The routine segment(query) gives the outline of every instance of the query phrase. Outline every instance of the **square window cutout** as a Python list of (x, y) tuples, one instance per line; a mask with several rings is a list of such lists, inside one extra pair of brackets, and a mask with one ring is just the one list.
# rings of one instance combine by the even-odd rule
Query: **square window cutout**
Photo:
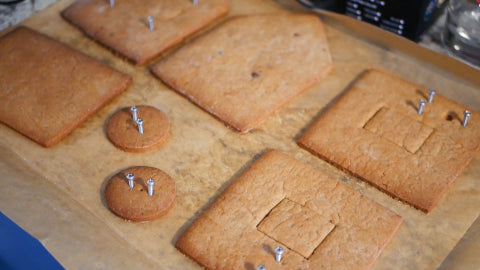
[(258, 224), (257, 229), (273, 239), (283, 244), (292, 250), (297, 252), (307, 259), (315, 249), (336, 226), (331, 221), (321, 216), (315, 212), (295, 202), (285, 199), (272, 209), (272, 211)]
[(427, 126), (416, 120), (401, 114), (395, 111), (385, 107), (382, 107), (367, 123), (364, 128), (394, 143), (399, 146), (404, 148), (411, 153), (415, 153), (430, 135), (433, 131), (433, 128)]

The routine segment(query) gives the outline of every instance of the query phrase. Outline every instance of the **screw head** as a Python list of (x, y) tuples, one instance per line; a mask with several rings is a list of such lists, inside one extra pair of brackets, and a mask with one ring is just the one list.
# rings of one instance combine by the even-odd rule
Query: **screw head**
[(257, 268), (257, 270), (266, 270), (267, 268), (263, 265), (259, 265)]
[(130, 173), (126, 175), (126, 179), (127, 178), (130, 189), (133, 189), (134, 187), (134, 174)]
[(281, 247), (276, 247), (274, 251), (275, 251), (276, 254), (281, 255), (284, 253), (284, 249)]
[(467, 110), (465, 110), (464, 114), (466, 117), (470, 117), (471, 116), (471, 112)]
[(430, 89), (429, 91), (429, 95), (430, 94), (428, 98), (428, 102), (431, 103), (433, 102), (433, 97), (436, 93), (437, 92), (433, 89)]
[(138, 119), (136, 122), (138, 123), (136, 124), (142, 125), (143, 124), (143, 120), (142, 119)]
[(133, 106), (129, 109), (133, 112), (136, 112), (137, 111), (137, 107), (135, 106)]
[(148, 179), (146, 183), (148, 184), (146, 185), (153, 186), (155, 182), (154, 181), (154, 180), (150, 178), (151, 179)]
[(426, 103), (425, 100), (419, 100), (419, 105), (417, 113), (419, 114), (419, 115), (423, 113), (423, 110)]

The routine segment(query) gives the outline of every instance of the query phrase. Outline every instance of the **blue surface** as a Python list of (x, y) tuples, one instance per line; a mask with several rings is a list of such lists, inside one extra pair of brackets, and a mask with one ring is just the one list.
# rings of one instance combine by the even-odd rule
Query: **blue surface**
[(33, 237), (12, 221), (0, 211), (0, 270), (16, 270), (49, 269), (49, 270), (64, 269), (48, 251), (44, 247), (38, 240)]

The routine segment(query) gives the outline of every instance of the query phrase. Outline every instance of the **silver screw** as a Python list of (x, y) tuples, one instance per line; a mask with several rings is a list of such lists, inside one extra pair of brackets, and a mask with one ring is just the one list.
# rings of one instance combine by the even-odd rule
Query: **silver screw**
[(198, 0), (193, 0), (193, 4), (194, 6), (198, 5)]
[(462, 126), (466, 127), (465, 126), (467, 125), (469, 117), (471, 116), (471, 113), (467, 110), (465, 110), (464, 113), (464, 118), (462, 124)]
[(153, 21), (153, 17), (151, 16), (150, 15), (147, 19), (149, 24), (150, 31), (153, 31), (154, 29)]
[(113, 7), (114, 7), (115, 3), (114, 0), (110, 0), (110, 6)]
[(151, 179), (148, 179), (146, 183), (147, 183), (148, 187), (148, 194), (149, 196), (153, 196), (153, 187), (155, 183), (153, 179), (149, 178)]
[(266, 270), (267, 268), (263, 265), (259, 265), (257, 268), (257, 270)]
[(276, 247), (274, 251), (275, 251), (275, 259), (278, 263), (279, 262), (282, 260), (282, 256), (284, 253), (284, 251), (282, 247)]
[(437, 92), (433, 89), (430, 89), (429, 92), (428, 103), (432, 103), (433, 101), (434, 96), (436, 93)]
[(419, 103), (419, 107), (417, 112), (420, 116), (423, 112), (423, 109), (426, 103), (424, 100), (420, 100)]
[(130, 173), (126, 175), (126, 179), (127, 178), (130, 189), (133, 189), (134, 187), (134, 174)]
[(141, 119), (137, 119), (136, 123), (137, 123), (138, 127), (138, 131), (141, 135), (142, 134), (144, 133), (143, 128), (143, 120)]
[(136, 106), (132, 106), (130, 109), (132, 113), (133, 122), (134, 121), (136, 122), (138, 119), (137, 108)]

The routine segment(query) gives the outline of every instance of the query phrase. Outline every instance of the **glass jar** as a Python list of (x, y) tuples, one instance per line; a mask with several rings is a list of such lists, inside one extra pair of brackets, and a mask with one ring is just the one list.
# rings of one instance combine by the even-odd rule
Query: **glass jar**
[(480, 0), (449, 0), (447, 7), (447, 17), (445, 30), (443, 39), (446, 46), (456, 55), (480, 67)]

